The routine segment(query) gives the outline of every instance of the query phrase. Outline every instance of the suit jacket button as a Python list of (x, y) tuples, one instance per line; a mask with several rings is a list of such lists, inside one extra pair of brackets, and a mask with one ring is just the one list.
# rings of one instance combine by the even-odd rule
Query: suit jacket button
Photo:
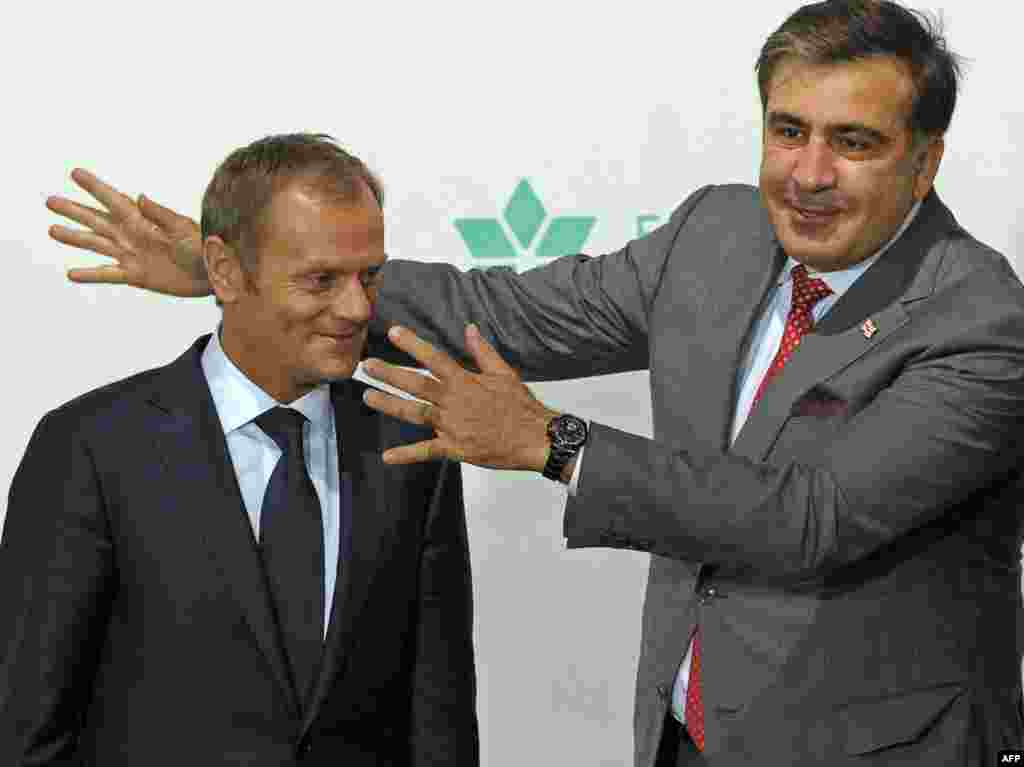
[(298, 746), (297, 752), (299, 757), (305, 757), (309, 755), (312, 750), (312, 746), (311, 739), (307, 738), (301, 740)]
[(699, 594), (699, 600), (702, 605), (707, 605), (719, 595), (716, 587), (708, 585), (702, 588)]
[(656, 688), (657, 693), (659, 697), (663, 700), (667, 700), (669, 696), (669, 692), (667, 684), (658, 684)]

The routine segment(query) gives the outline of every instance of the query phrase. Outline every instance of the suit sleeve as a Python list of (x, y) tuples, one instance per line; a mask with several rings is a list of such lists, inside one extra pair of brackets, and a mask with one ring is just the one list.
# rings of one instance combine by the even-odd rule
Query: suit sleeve
[(59, 417), (51, 413), (43, 418), (33, 434), (12, 482), (0, 551), (0, 568), (4, 601), (0, 614), (0, 764), (25, 767), (74, 763), (77, 736), (91, 698), (96, 665), (106, 627), (113, 572), (112, 548), (91, 455), (72, 428), (61, 428)]
[[(833, 570), (865, 557), (911, 530), (938, 523), (974, 493), (1004, 481), (1022, 459), (1021, 428), (1024, 424), (1024, 321), (1020, 284), (1007, 264), (1002, 271), (985, 267), (944, 286), (929, 301), (947, 302), (944, 319), (955, 318), (946, 337), (922, 350), (860, 410), (832, 434), (810, 461), (757, 462), (709, 447), (682, 434), (665, 434), (655, 441), (593, 423), (576, 495), (567, 502), (564, 531), (569, 547), (601, 546), (633, 549), (682, 560), (750, 566), (762, 573), (801, 577)], [(683, 203), (666, 225), (618, 252), (592, 259), (571, 255), (520, 275), (504, 270), (460, 272), (446, 265), (400, 262), (385, 266), (374, 334), (395, 323), (406, 325), (466, 363), (461, 344), (466, 322), (476, 322), (498, 351), (528, 381), (572, 378), (648, 368), (648, 322), (669, 256), (684, 227), (702, 228), (701, 214), (690, 216), (712, 188), (703, 188)], [(687, 302), (687, 295), (672, 295), (659, 301)], [(681, 314), (695, 309), (680, 303)]]
[(412, 696), (410, 762), (413, 767), (425, 767), (444, 764), (454, 767), (478, 767), (479, 751), (473, 637), (472, 586), (460, 466), (446, 461), (441, 464), (426, 526), (420, 564), (416, 655)]
[[(831, 571), (860, 559), (913, 530), (943, 522), (941, 518), (977, 492), (1011, 480), (1022, 459), (1021, 433), (1024, 426), (1024, 317), (1016, 277), (988, 272), (955, 284), (933, 299), (959, 309), (959, 331), (911, 359), (897, 376), (828, 440), (811, 462), (756, 462), (690, 442), (655, 442), (597, 424), (593, 425), (577, 496), (567, 503), (564, 530), (570, 547), (601, 546), (637, 549), (677, 559), (748, 564), (762, 573), (801, 576)], [(978, 311), (978, 296), (986, 296), (985, 309)]]
[(383, 334), (394, 324), (405, 326), (465, 364), (471, 364), (464, 350), (464, 330), (467, 323), (475, 323), (498, 352), (527, 381), (557, 380), (646, 369), (648, 364), (647, 317), (674, 241), (689, 215), (710, 188), (703, 188), (683, 203), (664, 226), (614, 253), (594, 258), (572, 254), (520, 274), (503, 267), (462, 272), (451, 265), (397, 260), (386, 262), (381, 272), (374, 319), (371, 323), (368, 354), (401, 364), (416, 364), (388, 344)]

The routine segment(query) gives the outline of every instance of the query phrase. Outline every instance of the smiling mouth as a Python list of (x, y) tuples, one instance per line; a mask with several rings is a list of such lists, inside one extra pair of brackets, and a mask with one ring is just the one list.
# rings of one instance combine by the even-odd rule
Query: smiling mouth
[(358, 332), (354, 331), (347, 334), (320, 334), (337, 343), (348, 343), (354, 340), (359, 336)]
[(790, 209), (795, 212), (801, 220), (811, 222), (822, 222), (832, 219), (840, 213), (839, 209), (811, 209), (790, 205)]

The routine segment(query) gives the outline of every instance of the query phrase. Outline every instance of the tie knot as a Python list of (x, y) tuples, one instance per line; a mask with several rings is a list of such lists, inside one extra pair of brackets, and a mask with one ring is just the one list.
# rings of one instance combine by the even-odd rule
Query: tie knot
[(302, 428), (307, 419), (302, 413), (294, 409), (277, 406), (257, 417), (255, 421), (262, 431), (272, 438), (283, 452), (288, 452), (290, 446), (297, 445), (301, 448)]
[(819, 301), (833, 292), (824, 281), (818, 278), (809, 278), (806, 268), (803, 264), (797, 264), (791, 271), (793, 283), (793, 295), (792, 300), (793, 306), (807, 309), (813, 306)]

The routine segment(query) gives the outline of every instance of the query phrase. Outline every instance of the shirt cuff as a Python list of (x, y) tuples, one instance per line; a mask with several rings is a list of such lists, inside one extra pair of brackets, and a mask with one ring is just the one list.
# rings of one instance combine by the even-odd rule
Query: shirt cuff
[[(575, 464), (572, 476), (568, 486), (568, 491), (570, 496), (574, 496), (577, 495), (578, 482), (586, 446), (584, 444), (580, 449), (576, 455), (575, 460)], [(588, 431), (589, 429), (589, 422), (588, 424)]]

